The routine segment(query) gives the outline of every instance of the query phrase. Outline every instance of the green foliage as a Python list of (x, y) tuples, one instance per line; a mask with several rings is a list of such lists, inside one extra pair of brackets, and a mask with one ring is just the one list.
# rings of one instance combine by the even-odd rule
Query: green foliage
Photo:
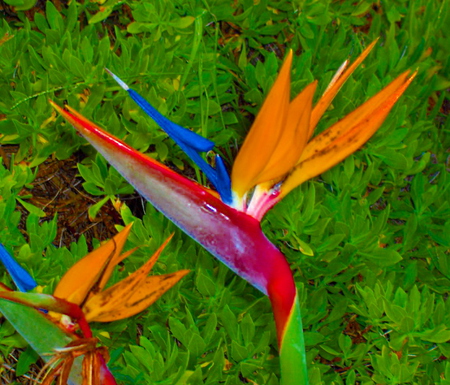
[(91, 163), (91, 168), (87, 167), (82, 164), (78, 164), (78, 169), (81, 175), (86, 182), (82, 184), (85, 191), (94, 196), (102, 196), (106, 195), (104, 198), (89, 208), (89, 218), (95, 218), (96, 215), (101, 208), (108, 200), (115, 201), (115, 196), (119, 194), (132, 194), (134, 190), (114, 168), (108, 168), (106, 161), (101, 155), (97, 154), (95, 161)]
[[(141, 151), (204, 183), (203, 177), (164, 133), (148, 119), (103, 70), (108, 67), (174, 121), (214, 140), (229, 166), (275, 78), (286, 49), (293, 48), (292, 97), (314, 79), (320, 79), (316, 97), (323, 92), (339, 65), (379, 36), (381, 41), (343, 88), (317, 129), (321, 131), (365, 101), (405, 69), (419, 69), (417, 77), (376, 135), (359, 151), (317, 179), (303, 184), (272, 210), (263, 223), (264, 232), (286, 254), (298, 282), (311, 384), (450, 384), (449, 348), (450, 324), (447, 294), (450, 287), (450, 199), (448, 170), (450, 59), (448, 48), (450, 13), (446, 1), (352, 1), (298, 0), (290, 2), (262, 1), (107, 1), (103, 3), (72, 1), (60, 10), (48, 0), (43, 8), (34, 8), (30, 1), (9, 1), (11, 18), (3, 17), (0, 30), (0, 241), (25, 265), (48, 294), (65, 270), (89, 251), (85, 237), (67, 247), (55, 247), (58, 218), (47, 218), (46, 208), (30, 203), (30, 188), (44, 161), (53, 156), (64, 161), (76, 152), (85, 159), (78, 166), (85, 193), (103, 198), (88, 211), (92, 218), (105, 209), (106, 201), (120, 202), (133, 189), (48, 106), (47, 98), (69, 105)], [(156, 274), (186, 268), (193, 271), (143, 314), (126, 321), (96, 326), (95, 334), (110, 348), (113, 372), (123, 384), (240, 384), (246, 381), (272, 385), (279, 384), (279, 363), (274, 324), (268, 300), (211, 257), (148, 204), (142, 218), (137, 218), (124, 202), (119, 212), (125, 224), (135, 220), (128, 247), (143, 245), (113, 277), (114, 281), (124, 277), (153, 252), (172, 231), (176, 234), (154, 269)], [(5, 357), (12, 348), (26, 345), (6, 321), (0, 324), (0, 351)], [(23, 352), (17, 368), (22, 373), (34, 359), (29, 350)], [(11, 159), (3, 149), (19, 146)], [(12, 285), (7, 275), (1, 270), (0, 281)]]

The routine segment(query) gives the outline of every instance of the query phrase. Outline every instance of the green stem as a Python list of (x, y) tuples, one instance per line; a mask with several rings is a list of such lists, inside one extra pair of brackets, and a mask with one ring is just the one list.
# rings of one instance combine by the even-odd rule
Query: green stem
[(308, 385), (308, 380), (306, 356), (300, 306), (297, 293), (295, 297), (293, 308), (286, 326), (280, 350), (280, 359), (282, 379), (281, 382), (282, 385)]

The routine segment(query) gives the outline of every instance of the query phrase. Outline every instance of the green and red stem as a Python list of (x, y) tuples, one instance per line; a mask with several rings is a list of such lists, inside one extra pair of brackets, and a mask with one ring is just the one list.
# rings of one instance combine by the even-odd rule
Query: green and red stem
[(282, 377), (282, 385), (304, 385), (308, 384), (307, 365), (300, 306), (298, 298), (298, 294), (292, 274), (283, 274), (272, 278), (268, 286), (268, 295), (272, 305), (276, 325), (280, 356), (280, 361)]

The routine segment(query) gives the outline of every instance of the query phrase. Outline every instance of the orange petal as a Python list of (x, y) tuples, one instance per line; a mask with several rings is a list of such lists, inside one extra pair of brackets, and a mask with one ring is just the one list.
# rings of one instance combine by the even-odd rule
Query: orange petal
[(305, 181), (326, 171), (341, 161), (361, 147), (376, 131), (381, 125), (396, 102), (410, 84), (416, 73), (408, 77), (410, 71), (406, 71), (377, 94), (340, 121), (316, 137), (307, 145), (299, 163), (285, 181), (282, 186), (280, 196), (284, 196), (294, 188)]
[(347, 61), (340, 67), (336, 74), (333, 78), (326, 90), (320, 99), (314, 107), (312, 112), (311, 117), (310, 129), (308, 139), (312, 136), (314, 129), (326, 110), (329, 106), (336, 95), (345, 82), (354, 71), (368, 55), (375, 45), (379, 39), (377, 39), (370, 44), (343, 74), (342, 73), (345, 68), (347, 64)]
[(58, 284), (54, 292), (54, 296), (65, 299), (70, 302), (80, 305), (84, 302), (92, 290), (100, 290), (100, 283), (106, 282), (103, 278), (107, 271), (111, 274), (112, 269), (108, 269), (108, 265), (113, 261), (117, 261), (131, 229), (132, 224), (130, 224), (113, 238), (96, 249), (80, 260), (67, 271)]
[(105, 272), (101, 277), (101, 278), (98, 284), (98, 291), (101, 291), (106, 285), (115, 267), (116, 266), (122, 261), (135, 252), (139, 247), (136, 247), (123, 253), (119, 255), (118, 253), (114, 254), (113, 258), (110, 263), (108, 263), (106, 267)]
[(174, 273), (147, 277), (145, 281), (139, 285), (133, 293), (131, 297), (128, 298), (126, 302), (108, 311), (102, 312), (93, 317), (89, 316), (89, 321), (102, 322), (110, 322), (130, 317), (139, 313), (151, 305), (167, 291), (171, 288), (183, 277), (190, 271), (188, 270), (181, 270)]
[(232, 181), (232, 189), (238, 198), (242, 198), (246, 192), (255, 186), (255, 180), (266, 165), (273, 153), (281, 136), (282, 131), (285, 124), (289, 107), (290, 93), (290, 71), (292, 60), (292, 51), (290, 51), (274, 84), (266, 98), (252, 126), (234, 163), (231, 177)]
[(281, 135), (276, 147), (266, 165), (255, 181), (258, 184), (281, 177), (288, 173), (297, 162), (309, 138), (308, 136), (313, 97), (317, 84), (317, 80), (310, 84), (290, 103), (285, 126), (283, 127)]
[(406, 71), (398, 77), (382, 90), (359, 107), (332, 126), (330, 127), (310, 141), (306, 147), (299, 160), (299, 163), (310, 157), (316, 152), (330, 144), (337, 138), (341, 137), (348, 131), (349, 131), (363, 119), (369, 116), (390, 98), (390, 96), (404, 84), (409, 75), (409, 71)]
[(97, 319), (100, 317), (115, 311), (128, 301), (128, 300), (138, 288), (145, 280), (148, 274), (156, 262), (159, 256), (174, 234), (172, 234), (159, 248), (149, 260), (140, 268), (126, 278), (106, 290), (96, 294), (89, 298), (83, 307), (86, 318), (89, 322)]

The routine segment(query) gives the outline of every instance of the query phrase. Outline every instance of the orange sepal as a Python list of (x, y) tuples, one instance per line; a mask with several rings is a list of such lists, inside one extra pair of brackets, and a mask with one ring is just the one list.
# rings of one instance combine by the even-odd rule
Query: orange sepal
[(278, 143), (285, 123), (289, 107), (290, 93), (290, 72), (292, 60), (292, 52), (290, 50), (275, 82), (268, 94), (238, 154), (233, 166), (231, 178), (233, 191), (240, 199), (248, 191), (256, 185), (258, 176), (265, 167)]
[(270, 158), (264, 168), (260, 173), (255, 181), (258, 184), (282, 177), (296, 164), (309, 138), (308, 136), (312, 105), (313, 96), (317, 85), (317, 80), (305, 87), (305, 88), (290, 104), (285, 125), (282, 130), (280, 139)]
[[(140, 268), (126, 278), (104, 291), (96, 294), (88, 299), (83, 308), (86, 318), (90, 322), (94, 321), (101, 322), (108, 322), (111, 320), (125, 318), (143, 310), (147, 307), (141, 305), (148, 293), (142, 292), (140, 288), (144, 286), (147, 279), (148, 274), (156, 262), (159, 256), (172, 237), (171, 235), (159, 248), (149, 260)], [(140, 293), (141, 298), (134, 298), (135, 293)], [(146, 301), (145, 303), (152, 303), (155, 301)], [(184, 274), (177, 278), (180, 279)], [(162, 295), (164, 291), (159, 292)]]
[(168, 290), (174, 286), (177, 282), (187, 274), (190, 270), (181, 270), (173, 273), (162, 275), (150, 276), (146, 278), (144, 282), (141, 282), (126, 301), (118, 306), (96, 315), (91, 319), (89, 318), (90, 321), (101, 322), (110, 322), (130, 317), (144, 310), (151, 305), (158, 299)]
[(416, 73), (408, 77), (410, 71), (406, 71), (377, 94), (351, 113), (316, 137), (307, 145), (298, 164), (282, 185), (280, 197), (284, 196), (294, 188), (305, 181), (326, 171), (341, 161), (361, 147), (376, 131), (381, 125), (396, 102), (412, 81)]
[(70, 268), (62, 278), (56, 288), (53, 295), (56, 297), (62, 298), (70, 302), (80, 305), (87, 299), (91, 291), (97, 291), (101, 290), (100, 284), (104, 285), (107, 281), (114, 265), (113, 260), (117, 264), (120, 260), (120, 253), (125, 243), (131, 228), (132, 224), (128, 224), (119, 234), (93, 251)]
[(344, 71), (347, 65), (347, 61), (341, 66), (335, 75), (324, 93), (312, 110), (308, 139), (312, 136), (314, 129), (328, 107), (345, 82), (355, 70), (368, 55), (379, 39), (374, 40), (350, 66), (344, 73)]

